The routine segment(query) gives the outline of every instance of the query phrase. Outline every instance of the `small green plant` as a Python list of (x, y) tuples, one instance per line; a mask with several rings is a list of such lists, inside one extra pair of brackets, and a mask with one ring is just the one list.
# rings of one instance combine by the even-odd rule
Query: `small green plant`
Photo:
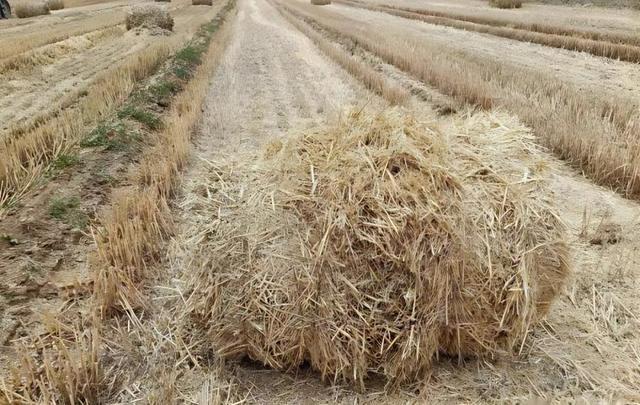
[(101, 185), (107, 185), (111, 187), (117, 185), (118, 181), (116, 178), (106, 172), (100, 171), (95, 176), (96, 182)]
[(85, 228), (88, 223), (88, 217), (80, 207), (80, 198), (73, 196), (55, 196), (50, 200), (49, 207), (49, 215), (53, 218), (60, 220), (67, 224), (80, 229)]
[(210, 35), (205, 34), (201, 34), (204, 36), (211, 37), (209, 36), (215, 32), (216, 32), (220, 25), (223, 20), (219, 18), (217, 18), (212, 21), (204, 25), (203, 30)]
[(54, 160), (53, 165), (54, 168), (60, 170), (70, 166), (72, 166), (78, 163), (79, 161), (78, 157), (76, 155), (62, 154), (61, 154)]
[(179, 78), (183, 80), (187, 80), (191, 75), (191, 73), (188, 69), (183, 66), (177, 66), (174, 70), (174, 74)]
[(100, 124), (93, 130), (89, 134), (81, 143), (81, 147), (106, 147), (106, 150), (125, 150), (130, 143), (138, 139), (137, 134), (132, 133), (127, 130), (122, 122), (116, 122), (118, 123)]
[(157, 83), (149, 87), (149, 92), (153, 98), (158, 99), (166, 98), (171, 96), (176, 93), (180, 90), (180, 86), (176, 83), (172, 81), (162, 80)]
[(162, 123), (160, 119), (154, 114), (129, 104), (120, 110), (117, 115), (119, 119), (130, 118), (134, 120), (139, 122), (144, 125), (148, 128), (154, 130), (160, 128)]
[(175, 58), (177, 62), (181, 62), (185, 63), (189, 65), (196, 65), (200, 64), (202, 54), (204, 51), (204, 47), (193, 44), (185, 47), (178, 51)]
[(68, 212), (70, 210), (78, 208), (80, 201), (77, 197), (70, 197), (56, 196), (51, 199), (49, 207), (49, 213), (51, 217), (58, 219), (63, 219)]

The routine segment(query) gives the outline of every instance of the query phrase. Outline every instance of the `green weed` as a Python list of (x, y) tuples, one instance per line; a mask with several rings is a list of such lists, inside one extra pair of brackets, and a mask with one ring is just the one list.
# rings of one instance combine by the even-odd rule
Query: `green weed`
[(118, 122), (116, 123), (100, 124), (93, 130), (89, 134), (81, 143), (81, 147), (106, 147), (106, 150), (125, 150), (131, 142), (138, 139), (138, 135), (127, 130), (122, 122)]
[(161, 99), (169, 97), (176, 93), (180, 90), (180, 86), (175, 82), (167, 80), (162, 80), (157, 83), (149, 87), (148, 91), (151, 95), (153, 99)]
[(144, 125), (148, 128), (154, 130), (160, 128), (162, 124), (161, 120), (154, 114), (152, 113), (136, 107), (132, 105), (127, 105), (118, 112), (117, 116), (119, 119), (130, 118), (134, 120), (139, 122)]
[(62, 154), (55, 159), (53, 163), (53, 167), (56, 169), (61, 170), (67, 167), (72, 166), (78, 163), (79, 161), (78, 157), (76, 155)]
[(60, 220), (67, 224), (80, 229), (85, 228), (88, 223), (88, 217), (80, 207), (80, 198), (73, 196), (55, 196), (50, 200), (49, 207), (49, 215), (53, 218)]

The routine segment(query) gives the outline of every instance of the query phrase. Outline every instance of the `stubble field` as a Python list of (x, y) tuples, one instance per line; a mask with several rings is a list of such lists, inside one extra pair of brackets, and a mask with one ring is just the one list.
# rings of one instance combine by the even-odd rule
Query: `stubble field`
[[(432, 403), (545, 402), (640, 403), (640, 151), (640, 10), (524, 2), (522, 8), (497, 9), (480, 0), (337, 0), (322, 6), (299, 0), (214, 0), (211, 6), (176, 0), (170, 2), (74, 1), (46, 16), (0, 20), (0, 277), (0, 403)], [(165, 8), (174, 19), (173, 31), (146, 26), (127, 30), (124, 21), (131, 7), (150, 4)], [(539, 292), (546, 281), (534, 273), (548, 261), (568, 272)], [(425, 355), (426, 324), (443, 329), (437, 348)], [(422, 312), (415, 308), (433, 292), (443, 304)], [(479, 308), (503, 308), (502, 316), (483, 318)], [(366, 139), (349, 145), (343, 133)], [(454, 300), (463, 298), (474, 305), (460, 309)], [(424, 298), (412, 282), (430, 293)], [(523, 326), (507, 325), (513, 317)]]

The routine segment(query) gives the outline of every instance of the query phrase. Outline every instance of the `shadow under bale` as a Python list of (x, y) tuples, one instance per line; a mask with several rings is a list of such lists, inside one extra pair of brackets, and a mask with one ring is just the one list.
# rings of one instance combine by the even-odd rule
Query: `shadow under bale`
[(382, 373), (392, 386), (424, 379), (438, 353), (459, 356), (488, 356), (520, 346), (530, 327), (545, 315), (569, 273), (568, 254), (564, 228), (553, 208), (545, 174), (544, 155), (533, 145), (530, 132), (510, 117), (479, 114), (441, 130), (432, 124), (420, 122), (399, 108), (379, 113), (353, 112), (334, 125), (292, 134), (267, 146), (264, 156), (252, 165), (212, 167), (212, 176), (195, 186), (199, 197), (188, 208), (198, 220), (191, 243), (195, 248), (188, 306), (195, 324), (204, 329), (214, 349), (223, 357), (248, 356), (273, 368), (292, 371), (307, 361), (327, 380), (352, 382), (362, 389), (368, 373)]

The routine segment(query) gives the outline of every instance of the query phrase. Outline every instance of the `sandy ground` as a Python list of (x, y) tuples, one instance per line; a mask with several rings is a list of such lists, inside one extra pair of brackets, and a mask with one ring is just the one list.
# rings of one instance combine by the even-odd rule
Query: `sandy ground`
[(640, 101), (640, 69), (638, 64), (617, 61), (584, 53), (548, 47), (489, 35), (429, 24), (378, 12), (335, 4), (323, 10), (336, 13), (369, 27), (374, 26), (388, 34), (399, 37), (444, 44), (453, 50), (459, 49), (469, 53), (492, 58), (509, 64), (534, 70), (572, 84), (579, 89), (589, 90), (599, 94), (605, 91), (619, 97), (625, 97), (635, 102)]
[[(62, 45), (54, 44), (44, 45), (50, 49), (56, 48), (51, 52), (53, 56), (44, 62), (15, 71), (4, 73), (0, 88), (0, 134), (14, 126), (30, 121), (60, 107), (60, 103), (68, 104), (81, 95), (99, 74), (117, 66), (151, 45), (163, 43), (174, 49), (187, 41), (203, 23), (211, 19), (220, 8), (218, 3), (213, 7), (192, 7), (190, 1), (182, 1), (170, 3), (171, 13), (175, 20), (174, 33), (160, 34), (147, 30), (139, 30), (125, 31), (122, 27), (109, 35), (93, 42), (86, 39), (95, 32), (74, 37), (61, 41)], [(112, 18), (113, 12), (119, 15), (117, 22), (121, 24), (124, 20), (125, 9), (121, 2), (112, 6), (103, 3), (98, 5), (75, 9), (67, 11), (70, 24), (82, 23), (82, 18), (99, 19), (101, 13), (107, 13), (104, 18)], [(43, 23), (37, 29), (47, 29), (47, 23)], [(49, 15), (41, 18), (45, 22)], [(66, 25), (65, 19), (59, 24)], [(23, 31), (33, 32), (24, 27)], [(60, 26), (56, 26), (57, 30), (62, 30)]]
[(490, 7), (484, 0), (365, 0), (373, 4), (383, 4), (425, 9), (444, 12), (452, 12), (465, 15), (490, 17), (528, 23), (535, 22), (547, 24), (557, 24), (562, 26), (586, 29), (596, 29), (624, 33), (638, 33), (640, 29), (640, 11), (631, 9), (617, 9), (593, 7), (541, 4), (526, 2), (521, 9), (503, 10)]

